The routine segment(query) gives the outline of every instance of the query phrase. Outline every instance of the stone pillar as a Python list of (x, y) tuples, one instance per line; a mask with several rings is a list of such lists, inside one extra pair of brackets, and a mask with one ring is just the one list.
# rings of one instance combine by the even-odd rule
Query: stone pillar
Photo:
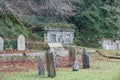
[(53, 52), (46, 52), (46, 57), (47, 67), (48, 77), (51, 77), (52, 78), (56, 76), (55, 66), (54, 63), (55, 65), (54, 61)]
[(39, 58), (38, 61), (38, 74), (40, 75), (44, 75), (45, 74), (44, 70), (44, 66), (42, 60), (42, 58)]
[(90, 66), (89, 57), (87, 52), (85, 48), (83, 50), (82, 56), (83, 68), (90, 68)]
[(71, 67), (73, 63), (76, 59), (76, 55), (77, 51), (75, 47), (71, 46), (69, 48), (69, 66)]

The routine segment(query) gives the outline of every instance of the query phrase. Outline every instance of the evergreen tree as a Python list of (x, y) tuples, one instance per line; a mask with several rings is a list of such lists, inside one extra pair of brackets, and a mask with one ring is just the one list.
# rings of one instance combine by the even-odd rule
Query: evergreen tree
[(120, 0), (85, 0), (81, 3), (74, 4), (77, 6), (77, 10), (78, 14), (75, 16), (75, 20), (74, 21), (77, 26), (78, 30), (78, 33), (77, 31), (75, 42), (80, 45), (92, 47), (99, 47), (100, 45), (98, 41), (103, 38), (119, 38), (120, 24)]

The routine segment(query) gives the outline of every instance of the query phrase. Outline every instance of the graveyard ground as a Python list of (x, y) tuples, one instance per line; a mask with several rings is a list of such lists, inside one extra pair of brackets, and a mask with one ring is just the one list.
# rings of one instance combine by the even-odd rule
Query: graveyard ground
[[(10, 60), (2, 61), (0, 63), (0, 80), (120, 80), (120, 61), (116, 59), (107, 59), (100, 56), (96, 54), (90, 54), (90, 64), (91, 68), (87, 69), (83, 69), (82, 67), (81, 58), (81, 54), (78, 54), (77, 56), (77, 60), (78, 59), (80, 63), (80, 67), (79, 71), (73, 72), (71, 67), (66, 66), (66, 65), (68, 61), (67, 57), (63, 57), (65, 58), (58, 59), (58, 63), (60, 63), (60, 67), (57, 67), (56, 72), (57, 73), (56, 77), (51, 79), (52, 78), (47, 77), (47, 73), (45, 70), (45, 74), (44, 76), (40, 76), (39, 77), (38, 72), (37, 64), (38, 66), (37, 59), (26, 59), (26, 58), (24, 59), (18, 58), (14, 60)], [(44, 64), (46, 70), (46, 65), (44, 62)]]

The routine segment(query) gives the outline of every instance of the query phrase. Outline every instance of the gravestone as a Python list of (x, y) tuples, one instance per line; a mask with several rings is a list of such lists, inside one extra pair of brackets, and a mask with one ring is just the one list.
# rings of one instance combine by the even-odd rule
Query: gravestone
[(17, 49), (21, 51), (25, 50), (25, 37), (23, 35), (19, 35), (17, 42)]
[(72, 66), (73, 63), (76, 59), (76, 55), (77, 51), (75, 47), (71, 46), (69, 48), (69, 66)]
[(72, 66), (72, 70), (74, 71), (78, 71), (79, 69), (79, 62), (76, 60), (75, 60)]
[(48, 43), (48, 45), (50, 48), (50, 50), (56, 50), (54, 51), (60, 50), (64, 50), (64, 49), (61, 43)]
[(38, 74), (40, 75), (44, 75), (45, 74), (44, 70), (44, 66), (42, 60), (42, 58), (39, 58), (38, 61)]
[(83, 50), (82, 56), (83, 68), (90, 68), (90, 66), (89, 57), (85, 48)]
[(0, 37), (0, 52), (3, 51), (4, 45), (4, 39), (3, 41), (2, 37)]
[(54, 61), (53, 52), (46, 52), (46, 56), (47, 66), (48, 77), (51, 77), (52, 78), (56, 76), (55, 65)]

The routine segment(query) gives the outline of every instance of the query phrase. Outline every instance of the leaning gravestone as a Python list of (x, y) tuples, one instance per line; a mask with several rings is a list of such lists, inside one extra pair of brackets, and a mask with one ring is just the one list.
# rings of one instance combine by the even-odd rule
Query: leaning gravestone
[(38, 71), (39, 69), (38, 74), (40, 75), (44, 75), (45, 74), (44, 70), (44, 66), (42, 60), (42, 58), (39, 58), (38, 61)]
[(69, 66), (73, 66), (72, 65), (76, 58), (76, 55), (77, 51), (75, 47), (71, 46), (69, 48)]
[(48, 77), (51, 77), (52, 78), (56, 76), (55, 65), (54, 61), (53, 52), (46, 52), (46, 56), (47, 66)]
[(0, 37), (0, 52), (3, 51), (4, 43), (4, 39), (3, 41), (2, 37)]
[(85, 48), (83, 50), (82, 56), (83, 68), (90, 68), (90, 66), (89, 57)]
[(25, 37), (23, 35), (19, 35), (17, 42), (17, 49), (23, 51), (21, 50), (25, 50)]

